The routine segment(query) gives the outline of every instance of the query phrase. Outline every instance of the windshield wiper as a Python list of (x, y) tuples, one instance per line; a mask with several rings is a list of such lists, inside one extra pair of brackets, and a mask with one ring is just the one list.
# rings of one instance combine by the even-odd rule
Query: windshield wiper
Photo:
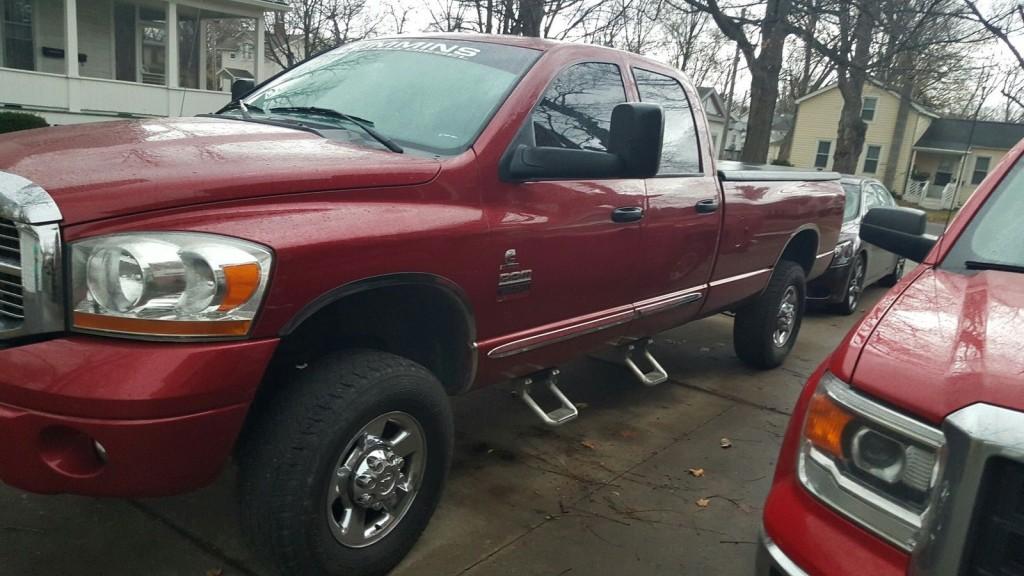
[(1024, 273), (1024, 266), (1004, 263), (967, 260), (964, 264), (967, 269), (972, 270), (991, 270), (1018, 273)]
[(403, 153), (404, 149), (392, 140), (375, 129), (371, 121), (331, 109), (309, 106), (311, 107), (277, 107), (269, 109), (271, 113), (289, 113), (310, 114), (344, 120), (356, 125), (373, 138), (390, 150), (397, 153)]
[(248, 105), (242, 100), (236, 100), (225, 106), (221, 111), (222, 112), (236, 109), (240, 111), (243, 117), (247, 120), (251, 120), (252, 118), (250, 111), (251, 109), (259, 113), (263, 113), (262, 109), (256, 106)]

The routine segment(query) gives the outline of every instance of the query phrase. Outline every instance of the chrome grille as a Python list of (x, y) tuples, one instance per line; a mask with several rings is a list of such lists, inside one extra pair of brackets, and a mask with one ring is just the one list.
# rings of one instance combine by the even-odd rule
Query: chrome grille
[(24, 311), (23, 288), (21, 276), (21, 242), (19, 230), (11, 220), (0, 219), (0, 316), (18, 321), (24, 321)]

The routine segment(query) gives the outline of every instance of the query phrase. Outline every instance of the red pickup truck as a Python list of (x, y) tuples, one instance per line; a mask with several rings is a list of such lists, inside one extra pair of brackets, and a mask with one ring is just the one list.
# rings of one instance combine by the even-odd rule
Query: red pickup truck
[[(841, 225), (844, 198), (836, 175), (716, 165), (705, 117), (694, 89), (676, 70), (645, 58), (600, 47), (501, 37), (441, 35), (360, 42), (337, 49), (279, 75), (214, 115), (186, 119), (130, 121), (29, 131), (0, 140), (0, 480), (29, 491), (129, 497), (171, 494), (200, 487), (215, 477), (231, 455), (238, 459), (244, 526), (284, 572), (295, 574), (381, 574), (400, 560), (429, 522), (447, 475), (454, 440), (448, 396), (493, 383), (514, 381), (528, 405), (548, 424), (564, 423), (577, 413), (555, 384), (555, 366), (609, 345), (642, 382), (653, 386), (667, 377), (647, 350), (645, 337), (702, 316), (735, 311), (737, 355), (759, 368), (781, 364), (799, 332), (806, 281), (828, 268)], [(561, 406), (548, 412), (534, 399), (531, 383), (553, 391)]]
[(996, 576), (1024, 573), (1024, 395), (1020, 394), (1024, 365), (1024, 281), (1024, 228), (1019, 223), (1024, 207), (1024, 141), (989, 175), (939, 239), (925, 234), (925, 214), (912, 209), (876, 208), (866, 214), (860, 233), (864, 240), (922, 264), (885, 296), (808, 381), (788, 427), (764, 515), (764, 529), (757, 570), (759, 576), (835, 575)]

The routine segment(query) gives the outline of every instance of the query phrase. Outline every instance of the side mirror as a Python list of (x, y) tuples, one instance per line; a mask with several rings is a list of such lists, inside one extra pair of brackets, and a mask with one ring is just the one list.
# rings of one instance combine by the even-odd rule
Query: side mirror
[(664, 113), (659, 105), (645, 103), (622, 103), (613, 108), (608, 144), (609, 152), (550, 147), (520, 145), (514, 149), (502, 177), (511, 180), (613, 178), (617, 177), (646, 178), (656, 175), (660, 164), (664, 127)]
[(250, 79), (240, 79), (233, 81), (231, 87), (231, 95), (232, 101), (237, 101), (244, 97), (254, 90), (255, 86), (255, 81)]
[(936, 236), (926, 234), (927, 220), (926, 212), (910, 208), (872, 208), (863, 218), (860, 228), (860, 236), (862, 240), (916, 262), (922, 262), (937, 242)]

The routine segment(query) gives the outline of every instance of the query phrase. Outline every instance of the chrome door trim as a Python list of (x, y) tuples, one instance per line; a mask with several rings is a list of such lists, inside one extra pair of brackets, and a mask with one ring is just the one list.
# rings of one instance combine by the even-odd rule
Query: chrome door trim
[(567, 326), (513, 341), (491, 349), (487, 354), (488, 358), (499, 359), (516, 355), (557, 343), (612, 328), (629, 322), (637, 318), (636, 310), (623, 310), (623, 311), (599, 318)]
[(637, 303), (636, 306), (638, 313), (643, 316), (665, 311), (682, 305), (698, 301), (704, 296), (702, 291), (708, 285), (702, 285), (689, 288), (679, 291), (654, 297)]
[(713, 281), (709, 283), (709, 287), (717, 287), (729, 283), (747, 279), (763, 274), (769, 273), (773, 272), (771, 268), (767, 268), (759, 270)]

